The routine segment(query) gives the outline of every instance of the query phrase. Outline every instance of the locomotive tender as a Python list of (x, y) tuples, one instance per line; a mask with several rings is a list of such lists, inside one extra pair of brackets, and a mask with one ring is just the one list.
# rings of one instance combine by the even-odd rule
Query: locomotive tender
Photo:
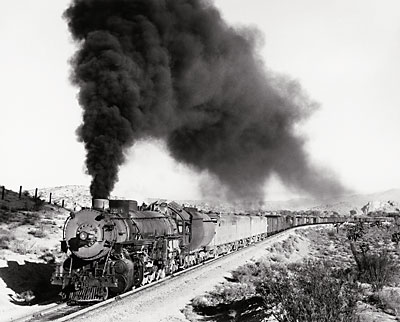
[(68, 301), (81, 302), (102, 301), (112, 294), (119, 294), (145, 284), (206, 260), (238, 249), (261, 240), (274, 233), (295, 226), (324, 222), (336, 222), (338, 218), (330, 217), (322, 218), (316, 216), (312, 217), (268, 215), (245, 215), (210, 213), (203, 213), (194, 208), (184, 207), (174, 202), (156, 202), (146, 207), (138, 207), (137, 202), (132, 200), (119, 200), (93, 199), (93, 207), (75, 212), (71, 212), (64, 225), (61, 249), (69, 255), (62, 264), (58, 265), (52, 279), (52, 284), (61, 285), (63, 298)]

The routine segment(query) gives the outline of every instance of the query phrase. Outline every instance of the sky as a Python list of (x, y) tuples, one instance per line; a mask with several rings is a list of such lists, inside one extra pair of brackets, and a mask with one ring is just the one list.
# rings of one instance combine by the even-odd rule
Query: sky
[[(262, 38), (260, 53), (267, 68), (298, 80), (311, 98), (319, 103), (319, 109), (305, 122), (297, 130), (308, 139), (306, 148), (314, 164), (331, 169), (343, 183), (355, 192), (371, 193), (400, 187), (399, 149), (400, 129), (400, 4), (399, 0), (214, 0), (226, 22), (236, 26), (245, 25), (257, 28)], [(0, 184), (17, 191), (20, 185), (25, 189), (69, 185), (90, 185), (90, 177), (85, 174), (83, 144), (77, 141), (75, 131), (81, 122), (82, 113), (76, 98), (78, 90), (69, 83), (70, 67), (68, 61), (76, 49), (61, 15), (70, 2), (66, 0), (18, 0), (0, 2), (0, 38), (1, 42), (0, 61)], [(173, 160), (166, 151), (163, 142), (138, 142), (128, 153), (128, 162), (120, 168), (119, 180), (113, 194), (129, 198), (160, 197), (176, 199), (200, 199), (200, 186), (210, 178), (205, 174), (198, 174)], [(265, 185), (266, 200), (286, 199), (297, 195), (297, 191), (288, 191), (276, 177)]]

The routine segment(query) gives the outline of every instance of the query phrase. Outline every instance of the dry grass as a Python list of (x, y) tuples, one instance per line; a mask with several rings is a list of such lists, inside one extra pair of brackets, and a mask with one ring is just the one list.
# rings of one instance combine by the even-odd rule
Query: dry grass
[(33, 249), (35, 245), (31, 242), (27, 240), (15, 239), (9, 243), (9, 245), (8, 249), (13, 252), (18, 254), (25, 255), (33, 252)]
[(382, 290), (377, 294), (378, 302), (379, 307), (385, 312), (400, 318), (400, 289), (398, 288), (395, 289), (391, 288), (387, 288)]
[(45, 230), (45, 226), (42, 224), (38, 224), (40, 225), (32, 230), (28, 231), (28, 234), (30, 234), (34, 236), (35, 237), (39, 238), (43, 238), (47, 237), (47, 234)]
[(33, 259), (37, 256), (43, 255), (49, 247), (52, 249), (58, 249), (59, 240), (63, 225), (68, 212), (63, 209), (57, 209), (50, 205), (46, 205), (42, 210), (37, 212), (31, 211), (17, 211), (9, 213), (0, 212), (0, 229), (4, 229), (0, 233), (0, 254), (1, 258), (6, 260), (14, 255), (12, 253), (20, 255), (28, 255), (29, 259)]
[(269, 247), (265, 248), (270, 254), (271, 252), (271, 259), (275, 261), (281, 261), (282, 257), (282, 256), (288, 258), (294, 253), (294, 252), (299, 251), (299, 237), (294, 235), (290, 235), (287, 239), (275, 243)]
[(33, 225), (37, 223), (40, 219), (41, 218), (40, 213), (36, 212), (26, 211), (0, 211), (0, 224), (12, 225), (13, 228), (24, 225)]
[(6, 229), (0, 228), (0, 249), (8, 249), (11, 241), (13, 241), (15, 238), (11, 231), (10, 231)]

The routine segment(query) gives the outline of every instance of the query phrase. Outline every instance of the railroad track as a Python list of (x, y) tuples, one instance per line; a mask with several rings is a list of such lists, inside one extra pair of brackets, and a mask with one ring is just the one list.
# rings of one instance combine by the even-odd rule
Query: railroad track
[(63, 303), (55, 306), (51, 308), (32, 314), (32, 316), (27, 318), (28, 319), (24, 318), (16, 321), (52, 321), (57, 320), (66, 316), (68, 316), (83, 309), (83, 306), (70, 306), (65, 303)]
[(305, 228), (312, 226), (317, 226), (327, 225), (324, 223), (319, 224), (300, 226), (294, 227), (270, 236), (263, 240), (241, 249), (235, 252), (232, 252), (190, 267), (182, 271), (175, 273), (164, 278), (134, 289), (130, 291), (109, 299), (108, 300), (93, 304), (81, 305), (69, 305), (65, 303), (59, 304), (47, 309), (33, 313), (21, 318), (9, 320), (11, 321), (16, 322), (56, 321), (62, 322), (71, 320), (86, 313), (108, 305), (124, 298), (144, 291), (147, 289), (160, 284), (165, 283), (172, 279), (188, 273), (200, 267), (206, 266), (225, 257), (238, 253), (250, 247), (256, 246), (266, 241), (271, 241), (293, 230)]

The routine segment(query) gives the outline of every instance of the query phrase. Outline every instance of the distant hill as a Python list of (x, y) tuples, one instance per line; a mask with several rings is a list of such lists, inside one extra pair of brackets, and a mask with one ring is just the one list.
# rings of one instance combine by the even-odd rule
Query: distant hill
[[(387, 191), (370, 194), (358, 194), (322, 200), (307, 198), (301, 198), (284, 201), (266, 201), (263, 205), (250, 203), (246, 204), (231, 204), (215, 201), (183, 200), (175, 200), (179, 203), (190, 205), (197, 206), (203, 209), (213, 209), (223, 211), (242, 211), (246, 209), (256, 209), (261, 208), (267, 210), (307, 210), (309, 209), (323, 211), (336, 211), (343, 214), (348, 214), (350, 210), (354, 210), (358, 213), (362, 213), (361, 208), (370, 203), (371, 206), (386, 203), (389, 201), (400, 204), (400, 189), (393, 189)], [(91, 206), (91, 197), (89, 187), (81, 185), (70, 185), (64, 186), (45, 188), (38, 189), (38, 194), (42, 199), (49, 200), (49, 194), (52, 193), (52, 201), (60, 205), (63, 199), (66, 207), (72, 209), (76, 206), (87, 207)], [(29, 194), (34, 195), (34, 190), (31, 190)], [(111, 196), (111, 199), (116, 199), (118, 196)]]
[(371, 202), (385, 202), (392, 201), (400, 204), (400, 189), (392, 189), (387, 191), (370, 194), (357, 194), (348, 196), (344, 196), (322, 200), (310, 199), (294, 199), (286, 201), (273, 202), (267, 202), (266, 206), (272, 209), (277, 210), (287, 209), (291, 210), (310, 209), (324, 211), (336, 211), (340, 213), (349, 213), (350, 210), (354, 210), (358, 213), (362, 212), (361, 208)]
[(329, 210), (334, 209), (338, 211), (344, 212), (348, 212), (352, 209), (357, 211), (358, 213), (362, 212), (361, 208), (369, 203), (375, 203), (379, 202), (384, 203), (390, 202), (400, 203), (400, 189), (392, 189), (387, 191), (370, 194), (361, 195), (361, 194), (338, 198), (333, 199), (326, 203), (316, 206), (315, 209), (322, 210)]

